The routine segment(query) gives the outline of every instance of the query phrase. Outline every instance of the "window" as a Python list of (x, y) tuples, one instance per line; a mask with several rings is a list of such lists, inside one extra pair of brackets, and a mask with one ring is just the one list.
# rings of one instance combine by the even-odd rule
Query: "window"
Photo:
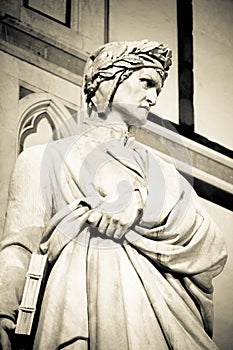
[(70, 27), (71, 17), (71, 0), (25, 0), (24, 5), (25, 7), (38, 13), (57, 22), (65, 25), (69, 27)]

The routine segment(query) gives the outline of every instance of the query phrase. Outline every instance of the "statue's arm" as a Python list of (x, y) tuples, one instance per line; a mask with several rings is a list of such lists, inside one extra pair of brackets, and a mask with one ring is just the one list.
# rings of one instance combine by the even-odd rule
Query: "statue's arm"
[[(0, 246), (0, 314), (2, 329), (4, 335), (4, 327), (9, 326), (9, 322), (3, 321), (7, 319), (14, 323), (16, 322), (18, 307), (20, 303), (25, 282), (25, 278), (32, 252), (38, 251), (39, 244), (41, 237), (46, 215), (45, 204), (42, 195), (40, 176), (40, 167), (42, 156), (41, 150), (36, 148), (25, 152), (18, 157), (13, 173), (10, 184), (9, 193), (8, 206), (4, 230)], [(3, 341), (7, 338), (3, 336)]]
[(99, 232), (109, 237), (112, 237), (116, 239), (121, 239), (130, 227), (133, 226), (139, 217), (143, 209), (144, 205), (143, 197), (140, 191), (136, 189), (130, 195), (128, 194), (125, 199), (122, 195), (117, 203), (112, 202), (110, 198), (106, 198), (104, 202), (95, 210), (91, 210), (87, 220), (92, 227), (97, 227)]

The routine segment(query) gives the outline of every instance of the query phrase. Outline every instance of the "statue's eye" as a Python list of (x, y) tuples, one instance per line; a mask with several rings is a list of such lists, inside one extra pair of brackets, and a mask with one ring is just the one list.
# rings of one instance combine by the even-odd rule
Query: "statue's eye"
[(155, 81), (153, 79), (145, 78), (140, 78), (140, 80), (142, 84), (142, 86), (146, 89), (150, 88), (155, 87)]

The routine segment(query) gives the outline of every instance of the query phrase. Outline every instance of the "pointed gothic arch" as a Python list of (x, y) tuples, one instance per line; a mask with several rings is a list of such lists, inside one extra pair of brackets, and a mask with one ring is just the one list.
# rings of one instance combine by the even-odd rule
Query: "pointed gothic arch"
[(51, 140), (55, 140), (76, 134), (77, 132), (77, 123), (68, 110), (60, 100), (51, 94), (47, 93), (32, 93), (22, 98), (19, 102), (19, 106), (18, 111), (19, 119), (17, 129), (17, 155), (24, 150), (25, 141), (28, 136), (33, 134), (37, 132), (38, 126), (42, 119), (46, 119), (51, 128)]

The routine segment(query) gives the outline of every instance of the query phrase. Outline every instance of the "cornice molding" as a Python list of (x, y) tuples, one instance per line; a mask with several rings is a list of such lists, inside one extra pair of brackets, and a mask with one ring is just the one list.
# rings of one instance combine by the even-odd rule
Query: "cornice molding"
[(0, 20), (1, 27), (0, 28), (0, 49), (5, 52), (31, 64), (80, 86), (82, 82), (82, 78), (86, 60), (88, 55), (80, 51), (74, 49), (36, 32), (14, 19), (5, 17)]
[(233, 161), (232, 159), (198, 143), (188, 139), (180, 135), (176, 132), (167, 129), (149, 121), (148, 121), (146, 126), (140, 129), (137, 134), (137, 139), (141, 142), (152, 148), (166, 161), (174, 163), (178, 170), (192, 177), (203, 181), (231, 194), (233, 194)]

